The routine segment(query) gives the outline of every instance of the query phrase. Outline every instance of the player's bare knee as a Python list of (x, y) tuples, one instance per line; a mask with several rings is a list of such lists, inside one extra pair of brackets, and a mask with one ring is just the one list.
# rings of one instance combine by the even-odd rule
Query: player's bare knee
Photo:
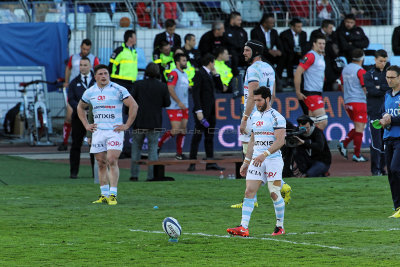
[(252, 189), (248, 188), (246, 188), (245, 193), (245, 198), (249, 198), (251, 199), (255, 197), (256, 193), (256, 191)]
[(275, 201), (276, 200), (279, 198), (280, 194), (280, 187), (281, 189), (280, 183), (275, 183), (278, 181), (269, 181), (268, 184), (268, 189), (270, 193), (271, 199)]

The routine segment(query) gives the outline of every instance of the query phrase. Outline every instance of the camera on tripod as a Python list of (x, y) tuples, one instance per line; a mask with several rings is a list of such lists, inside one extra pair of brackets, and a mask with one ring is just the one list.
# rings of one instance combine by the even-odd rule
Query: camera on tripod
[(297, 127), (294, 129), (287, 129), (286, 132), (286, 146), (289, 147), (297, 147), (299, 144), (299, 140), (295, 137), (298, 137), (302, 135), (307, 131), (305, 127)]

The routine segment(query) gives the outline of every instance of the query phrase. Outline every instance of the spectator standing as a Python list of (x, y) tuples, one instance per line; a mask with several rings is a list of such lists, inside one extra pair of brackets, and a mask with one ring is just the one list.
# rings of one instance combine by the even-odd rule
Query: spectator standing
[(203, 34), (200, 40), (198, 49), (199, 49), (201, 56), (203, 57), (208, 53), (213, 54), (215, 49), (220, 46), (224, 47), (228, 46), (226, 44), (226, 40), (224, 34), (225, 30), (223, 22), (219, 21), (213, 22), (212, 29), (212, 30), (207, 32)]
[(72, 131), (71, 138), (72, 136), (72, 141), (69, 158), (70, 162), (70, 178), (75, 180), (78, 176), (79, 170), (81, 149), (84, 138), (86, 134), (86, 130), (78, 116), (77, 111), (77, 107), (80, 100), (85, 90), (93, 86), (95, 82), (94, 78), (94, 74), (91, 70), (91, 64), (90, 60), (86, 57), (82, 57), (80, 61), (80, 74), (73, 79), (69, 85), (68, 96), (68, 101), (73, 110), (71, 121)]
[[(148, 143), (148, 159), (153, 161), (158, 160), (157, 144), (161, 128), (162, 128), (162, 108), (167, 107), (171, 104), (169, 92), (166, 84), (159, 81), (160, 76), (159, 67), (154, 63), (152, 62), (147, 65), (145, 72), (145, 79), (134, 82), (132, 96), (141, 108), (138, 111), (137, 116), (133, 125), (132, 144), (131, 167), (131, 174), (130, 181), (138, 181), (139, 173), (139, 166), (136, 161), (140, 160), (142, 147), (145, 137), (147, 137)], [(149, 165), (148, 167), (147, 180), (154, 180), (154, 166)]]
[[(283, 48), (278, 33), (274, 28), (275, 24), (275, 20), (273, 14), (264, 14), (261, 20), (259, 25), (255, 26), (251, 31), (251, 39), (261, 42), (264, 46), (264, 50), (263, 57), (272, 65), (276, 67), (281, 57)], [(279, 76), (283, 73), (278, 73)], [(278, 78), (282, 78), (281, 76)]]
[[(324, 130), (327, 125), (328, 117), (326, 113), (322, 96), (324, 80), (325, 65), (324, 54), (326, 41), (324, 36), (322, 34), (316, 36), (313, 40), (313, 47), (302, 59), (296, 71), (294, 81), (296, 94), (304, 113), (309, 115), (314, 121), (317, 127)], [(302, 74), (304, 81), (304, 89), (301, 91), (301, 82)]]
[(340, 52), (341, 55), (345, 56), (348, 62), (352, 62), (352, 51), (357, 48), (364, 49), (368, 47), (369, 43), (369, 39), (365, 34), (361, 27), (356, 26), (356, 20), (354, 14), (347, 14), (344, 20), (337, 30), (337, 35)]
[(235, 77), (239, 74), (238, 67), (240, 66), (244, 66), (244, 59), (242, 54), (244, 45), (247, 42), (248, 38), (247, 32), (241, 27), (242, 21), (241, 16), (239, 12), (234, 11), (229, 15), (229, 20), (225, 27), (226, 44), (228, 49), (228, 51), (231, 56), (231, 62), (232, 72)]
[(174, 61), (176, 66), (169, 75), (167, 84), (171, 100), (171, 104), (166, 108), (172, 129), (164, 133), (164, 134), (158, 143), (158, 149), (160, 150), (165, 142), (175, 136), (176, 136), (176, 154), (175, 158), (179, 160), (188, 159), (182, 152), (188, 119), (189, 117), (189, 82), (187, 74), (184, 70), (187, 66), (187, 58), (183, 53), (179, 53), (174, 56)]
[[(100, 63), (97, 57), (90, 53), (92, 43), (90, 39), (84, 39), (81, 44), (80, 49), (80, 53), (75, 54), (71, 55), (68, 61), (65, 71), (65, 81), (63, 85), (66, 89), (68, 87), (70, 82), (80, 74), (80, 60), (82, 57), (86, 57), (90, 60), (92, 69)], [(73, 110), (69, 104), (66, 104), (66, 113), (63, 128), (63, 141), (58, 147), (58, 151), (66, 151), (68, 148), (68, 141), (71, 131), (71, 118)]]
[(297, 120), (299, 127), (303, 127), (307, 130), (305, 133), (299, 136), (295, 136), (299, 141), (298, 145), (294, 150), (294, 158), (298, 168), (301, 173), (305, 175), (305, 177), (325, 177), (329, 170), (331, 164), (331, 160), (332, 156), (326, 139), (323, 131), (314, 125), (314, 121), (307, 115), (301, 115)]
[(200, 66), (201, 66), (200, 62), (201, 58), (200, 59), (200, 54), (199, 50), (195, 48), (196, 44), (196, 38), (194, 34), (189, 33), (185, 35), (184, 40), (185, 43), (182, 49), (186, 56), (187, 56), (188, 60), (194, 68), (196, 68), (197, 71)]
[(180, 35), (176, 34), (175, 32), (176, 28), (176, 24), (174, 20), (172, 19), (167, 19), (165, 22), (165, 31), (156, 35), (154, 40), (153, 51), (153, 57), (154, 59), (158, 59), (160, 58), (161, 48), (160, 46), (162, 41), (166, 41), (170, 46), (172, 51), (173, 50), (177, 49), (175, 48), (180, 48), (182, 44)]
[(331, 18), (332, 6), (330, 5), (329, 0), (318, 0), (316, 4), (317, 16), (320, 20), (332, 19)]
[(325, 76), (324, 87), (323, 91), (330, 91), (334, 90), (333, 86), (336, 84), (336, 80), (340, 77), (341, 71), (337, 66), (336, 60), (339, 55), (339, 49), (335, 32), (333, 30), (334, 26), (334, 22), (331, 20), (323, 20), (321, 28), (315, 30), (311, 33), (310, 38), (310, 42), (312, 47), (312, 41), (319, 35), (324, 35), (326, 39), (325, 54), (324, 58), (326, 63), (325, 72)]
[(152, 23), (151, 16), (151, 2), (141, 2), (137, 3), (135, 8), (138, 19), (138, 24), (142, 27), (151, 28)]
[(343, 69), (341, 80), (343, 85), (345, 109), (349, 117), (354, 123), (354, 129), (348, 132), (347, 136), (338, 145), (338, 149), (340, 153), (344, 158), (348, 159), (347, 151), (347, 147), (350, 142), (353, 141), (354, 149), (354, 154), (352, 160), (356, 162), (365, 162), (369, 160), (360, 154), (361, 149), (363, 134), (367, 121), (367, 110), (366, 89), (364, 83), (364, 75), (366, 72), (362, 67), (364, 56), (363, 50), (359, 49), (354, 49), (352, 53), (353, 61)]
[(283, 69), (287, 69), (287, 86), (293, 86), (293, 75), (294, 69), (299, 63), (299, 61), (306, 51), (307, 41), (307, 33), (302, 30), (302, 23), (300, 19), (295, 18), (290, 21), (290, 28), (284, 31), (280, 34), (280, 38), (283, 46), (282, 56), (277, 68), (278, 77), (281, 77)]
[[(169, 43), (168, 42), (163, 40), (160, 44), (160, 51), (159, 58), (157, 55), (153, 55), (154, 60), (152, 61), (157, 64), (158, 64), (160, 69), (160, 73), (163, 74), (166, 72), (164, 71), (170, 70), (170, 66), (173, 61), (174, 52), (171, 51), (171, 47)], [(162, 74), (162, 81), (166, 83), (167, 81), (167, 76)]]
[(386, 165), (387, 163), (388, 178), (395, 211), (391, 218), (400, 218), (400, 140), (400, 114), (399, 110), (400, 92), (400, 66), (394, 65), (387, 68), (386, 77), (389, 87), (393, 90), (390, 90), (385, 94), (384, 111), (382, 118), (380, 119), (380, 123), (384, 129), (385, 155)]
[(160, 20), (164, 23), (168, 20), (172, 20), (176, 23), (177, 23), (181, 13), (181, 9), (177, 2), (162, 2), (160, 6)]
[(384, 103), (385, 93), (390, 90), (386, 78), (387, 68), (391, 65), (387, 62), (388, 56), (386, 50), (377, 50), (375, 53), (375, 64), (364, 76), (364, 81), (367, 92), (367, 110), (368, 118), (370, 123), (369, 127), (371, 135), (370, 153), (371, 167), (371, 172), (373, 176), (380, 176), (386, 174), (385, 169), (384, 144), (383, 139), (384, 129), (375, 129), (372, 125), (373, 121), (381, 118), (381, 108)]
[(400, 26), (394, 28), (392, 38), (392, 49), (393, 53), (395, 56), (399, 56), (400, 54)]
[[(221, 88), (222, 86), (220, 78), (215, 69), (215, 60), (214, 56), (210, 54), (206, 54), (202, 59), (202, 67), (196, 73), (194, 80), (194, 85), (192, 93), (193, 101), (194, 105), (193, 110), (195, 122), (194, 133), (191, 140), (190, 159), (197, 159), (198, 147), (204, 133), (204, 145), (207, 159), (213, 159), (214, 155), (214, 130), (216, 123), (215, 96), (217, 88)], [(206, 163), (206, 170), (223, 170), (225, 169), (214, 163)], [(195, 164), (190, 164), (188, 171), (195, 171)]]
[[(78, 115), (86, 130), (93, 132), (90, 152), (95, 153), (95, 157), (98, 163), (98, 170), (101, 194), (98, 200), (92, 203), (107, 203), (111, 205), (117, 205), (117, 188), (119, 177), (118, 159), (122, 150), (123, 145), (124, 131), (128, 130), (131, 125), (134, 121), (138, 110), (138, 105), (129, 93), (127, 89), (113, 82), (110, 82), (108, 70), (107, 66), (101, 64), (96, 66), (94, 71), (96, 84), (89, 89), (85, 91), (78, 105), (77, 110)], [(89, 124), (86, 115), (85, 109), (89, 107), (90, 103), (93, 107), (94, 124)], [(122, 106), (124, 105), (128, 107), (129, 117), (124, 125), (122, 118)]]
[(223, 88), (222, 92), (224, 93), (228, 92), (230, 81), (232, 80), (233, 76), (232, 69), (225, 64), (229, 61), (229, 54), (227, 49), (223, 47), (219, 47), (216, 51), (215, 69), (216, 71), (220, 76), (222, 84), (223, 84)]

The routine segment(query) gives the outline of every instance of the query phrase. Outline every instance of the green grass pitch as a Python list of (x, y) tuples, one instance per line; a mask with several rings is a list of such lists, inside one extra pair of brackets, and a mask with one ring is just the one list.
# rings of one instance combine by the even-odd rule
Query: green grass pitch
[[(216, 177), (201, 177), (197, 175), (168, 174), (176, 178), (176, 182), (127, 182), (128, 170), (121, 170), (121, 179), (118, 190), (118, 206), (91, 204), (98, 196), (99, 189), (89, 177), (75, 180), (67, 178), (69, 168), (67, 164), (44, 162), (0, 155), (0, 190), (1, 194), (0, 221), (0, 266), (193, 266), (396, 266), (400, 258), (399, 236), (400, 232), (400, 219), (388, 219), (393, 211), (387, 177), (364, 177), (301, 179), (285, 179), (292, 187), (292, 201), (285, 209), (285, 227), (287, 235), (275, 237), (269, 236), (274, 227), (275, 217), (272, 202), (268, 197), (266, 186), (259, 193), (260, 207), (254, 210), (250, 224), (250, 238), (228, 237), (225, 229), (240, 224), (241, 210), (229, 208), (231, 204), (238, 203), (242, 198), (245, 186), (245, 180), (220, 180)], [(182, 226), (183, 233), (178, 243), (170, 243), (161, 226), (163, 219), (169, 216), (176, 218)], [(89, 176), (89, 167), (82, 166), (80, 177)], [(160, 209), (153, 209), (156, 204)]]

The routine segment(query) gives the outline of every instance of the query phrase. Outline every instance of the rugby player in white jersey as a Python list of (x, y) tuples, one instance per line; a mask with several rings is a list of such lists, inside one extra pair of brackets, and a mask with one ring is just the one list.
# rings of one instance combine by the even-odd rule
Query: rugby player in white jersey
[[(261, 42), (254, 40), (249, 40), (245, 45), (243, 54), (246, 62), (250, 65), (246, 70), (243, 93), (244, 92), (243, 100), (244, 110), (240, 126), (240, 134), (239, 139), (242, 143), (243, 149), (243, 154), (246, 155), (247, 148), (251, 133), (251, 126), (249, 118), (257, 109), (254, 103), (253, 95), (253, 91), (262, 86), (269, 88), (272, 88), (272, 92), (270, 100), (270, 105), (272, 106), (275, 95), (275, 72), (271, 65), (265, 62), (263, 62), (261, 57), (263, 53), (264, 46)], [(284, 184), (282, 188), (282, 194), (285, 200), (286, 204), (290, 201), (290, 194), (291, 190), (290, 185)], [(231, 205), (231, 208), (242, 208), (242, 203)], [(258, 207), (257, 196), (255, 196), (255, 207)]]
[[(134, 121), (137, 115), (138, 105), (130, 94), (127, 89), (113, 82), (110, 82), (108, 67), (105, 65), (99, 64), (94, 69), (96, 84), (85, 91), (78, 105), (77, 110), (78, 115), (86, 130), (93, 132), (90, 153), (94, 153), (99, 167), (99, 178), (101, 194), (98, 200), (92, 203), (107, 203), (111, 205), (117, 205), (117, 188), (119, 177), (118, 159), (123, 147), (124, 131), (128, 130)], [(94, 123), (90, 125), (87, 119), (86, 111), (90, 103), (93, 107), (93, 111)], [(122, 118), (122, 110), (123, 104), (129, 108), (128, 119), (124, 125)]]
[(246, 175), (246, 187), (242, 210), (242, 218), (241, 223), (238, 227), (226, 229), (229, 234), (247, 237), (249, 234), (248, 227), (252, 211), (254, 210), (255, 197), (261, 185), (268, 184), (270, 195), (273, 202), (276, 216), (276, 227), (271, 235), (281, 235), (286, 233), (283, 227), (285, 202), (281, 195), (283, 161), (280, 149), (285, 144), (286, 126), (286, 119), (274, 109), (270, 106), (271, 92), (269, 88), (262, 86), (254, 91), (254, 99), (257, 109), (251, 117), (252, 132), (245, 159), (240, 170), (241, 175)]

